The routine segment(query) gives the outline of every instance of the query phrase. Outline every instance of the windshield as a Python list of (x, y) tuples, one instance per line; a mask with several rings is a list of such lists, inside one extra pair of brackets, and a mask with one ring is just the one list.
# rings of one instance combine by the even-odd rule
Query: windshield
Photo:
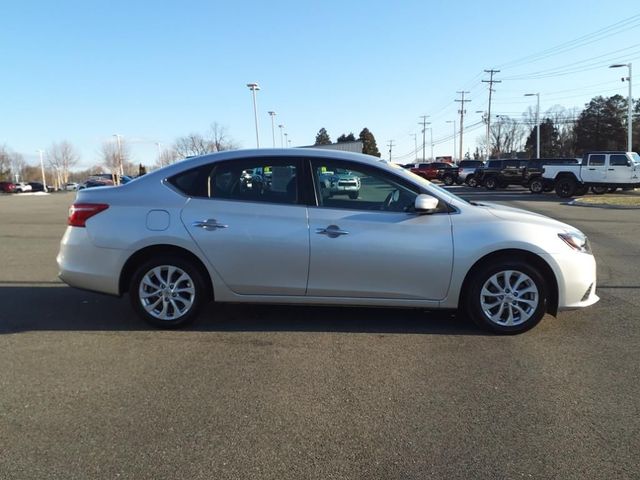
[(640, 164), (640, 156), (638, 153), (634, 152), (632, 152), (631, 155), (631, 157), (633, 161), (633, 163), (637, 165)]

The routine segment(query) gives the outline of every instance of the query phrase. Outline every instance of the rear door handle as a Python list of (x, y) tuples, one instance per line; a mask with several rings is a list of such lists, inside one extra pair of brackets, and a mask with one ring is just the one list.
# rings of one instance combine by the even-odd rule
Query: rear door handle
[(615, 171), (615, 169), (613, 168), (609, 168), (608, 171)]
[(216, 219), (209, 219), (202, 221), (193, 221), (192, 226), (203, 229), (209, 231), (220, 229), (228, 228), (228, 225), (218, 223)]
[(316, 231), (317, 234), (327, 235), (330, 238), (336, 238), (343, 235), (348, 235), (349, 232), (341, 229), (336, 225), (330, 225), (325, 228), (317, 228)]

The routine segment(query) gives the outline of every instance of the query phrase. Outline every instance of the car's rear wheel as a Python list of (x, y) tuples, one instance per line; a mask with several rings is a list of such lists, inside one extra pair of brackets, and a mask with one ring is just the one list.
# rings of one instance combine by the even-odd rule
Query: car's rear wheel
[(445, 175), (443, 178), (443, 182), (446, 186), (450, 186), (453, 185), (455, 180), (453, 176), (451, 175)]
[(205, 297), (204, 281), (198, 268), (189, 260), (176, 256), (169, 255), (152, 259), (139, 266), (133, 275), (129, 291), (133, 307), (140, 317), (152, 325), (162, 328), (176, 328), (190, 322), (196, 317)]
[(556, 194), (562, 198), (568, 198), (574, 195), (576, 188), (576, 181), (572, 178), (561, 178), (556, 181), (556, 187), (555, 185)]
[(604, 186), (592, 186), (591, 189), (592, 193), (599, 195), (606, 194), (609, 189), (608, 187)]
[(465, 181), (466, 184), (470, 187), (474, 188), (478, 186), (478, 182), (476, 178), (473, 175), (469, 175)]
[(496, 264), (487, 264), (474, 272), (470, 280), (468, 292), (466, 296), (466, 311), (475, 323), (482, 327), (501, 334), (514, 334), (521, 333), (530, 329), (540, 322), (546, 312), (546, 292), (544, 278), (536, 268), (527, 263), (517, 260), (511, 261), (505, 260)]
[(357, 199), (359, 196), (359, 192), (350, 192), (348, 195), (350, 199)]

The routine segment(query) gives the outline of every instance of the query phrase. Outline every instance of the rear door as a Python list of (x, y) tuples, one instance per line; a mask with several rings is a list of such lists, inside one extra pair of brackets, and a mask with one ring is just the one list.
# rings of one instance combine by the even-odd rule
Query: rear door
[(309, 260), (309, 236), (306, 206), (299, 201), (299, 160), (290, 158), (259, 157), (216, 163), (204, 170), (199, 181), (203, 186), (197, 190), (184, 207), (181, 216), (184, 226), (212, 266), (230, 289), (239, 294), (268, 295), (305, 295)]
[(589, 154), (586, 161), (586, 165), (583, 165), (581, 169), (582, 182), (587, 182), (602, 183), (606, 182), (607, 171), (606, 162), (607, 154)]

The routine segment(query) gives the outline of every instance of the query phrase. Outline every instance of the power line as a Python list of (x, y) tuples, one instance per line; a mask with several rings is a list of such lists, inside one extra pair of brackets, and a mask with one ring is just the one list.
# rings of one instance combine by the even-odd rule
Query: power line
[(454, 100), (461, 103), (461, 107), (459, 111), (460, 115), (460, 153), (459, 157), (462, 161), (463, 157), (463, 143), (464, 121), (464, 115), (466, 112), (464, 105), (467, 101), (468, 102), (472, 101), (468, 99), (465, 100), (465, 93), (471, 93), (467, 91), (459, 91), (455, 93), (461, 94), (461, 99)]
[[(486, 142), (488, 146), (489, 140), (491, 117), (491, 106), (492, 94), (494, 90), (492, 87), (494, 83), (501, 83), (501, 81), (492, 79), (495, 73), (500, 73), (500, 70), (489, 69), (491, 70), (485, 70), (483, 71), (490, 74), (490, 80), (482, 80), (483, 83), (489, 83), (489, 98), (487, 119)], [(487, 148), (487, 160), (489, 154)]]

